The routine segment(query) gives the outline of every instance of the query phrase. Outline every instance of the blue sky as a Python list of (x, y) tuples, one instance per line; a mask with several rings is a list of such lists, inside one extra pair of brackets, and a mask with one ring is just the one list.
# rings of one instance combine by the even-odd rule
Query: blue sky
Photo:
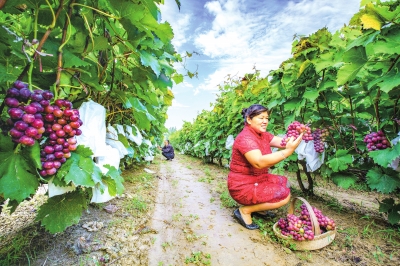
[[(185, 61), (186, 68), (191, 71), (198, 70), (198, 78), (191, 78), (186, 77), (184, 82), (172, 87), (175, 97), (173, 104), (168, 111), (167, 128), (174, 127), (181, 128), (183, 121), (191, 122), (203, 109), (211, 111), (210, 104), (215, 101), (218, 91), (218, 84), (222, 84), (227, 76), (243, 77), (247, 73), (253, 73), (254, 66), (261, 71), (261, 76), (265, 76), (271, 70), (277, 69), (281, 62), (289, 58), (294, 35), (308, 35), (326, 26), (333, 33), (349, 22), (352, 15), (358, 12), (361, 0), (255, 0), (181, 0), (180, 12), (174, 0), (165, 0), (164, 5), (160, 5), (162, 20), (170, 23), (174, 32), (174, 38), (172, 42), (178, 52), (183, 55), (188, 51), (199, 53)], [(179, 73), (184, 73), (184, 68), (179, 63), (176, 67)]]

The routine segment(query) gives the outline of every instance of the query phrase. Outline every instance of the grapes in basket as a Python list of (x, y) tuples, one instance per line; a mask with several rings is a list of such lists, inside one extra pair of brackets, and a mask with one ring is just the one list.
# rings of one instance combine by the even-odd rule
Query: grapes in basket
[[(292, 214), (288, 214), (286, 218), (280, 218), (277, 225), (282, 235), (290, 237), (297, 241), (312, 240), (314, 239), (314, 232), (312, 231), (312, 227), (310, 215), (305, 204), (300, 205), (301, 212), (299, 216)], [(312, 207), (313, 210), (316, 216), (322, 233), (329, 231), (334, 230), (336, 226), (333, 220), (323, 215), (319, 209)]]

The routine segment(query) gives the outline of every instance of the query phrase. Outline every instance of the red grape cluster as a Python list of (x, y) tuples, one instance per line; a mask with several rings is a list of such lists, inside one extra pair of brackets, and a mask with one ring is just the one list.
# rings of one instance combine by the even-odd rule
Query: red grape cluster
[[(282, 235), (291, 237), (295, 240), (299, 241), (310, 240), (314, 239), (314, 234), (312, 230), (312, 226), (310, 217), (309, 213), (305, 204), (300, 205), (301, 211), (301, 215), (297, 216), (293, 214), (288, 214), (287, 218), (283, 218), (279, 219), (278, 224)], [(312, 208), (318, 220), (320, 228), (323, 233), (335, 229), (335, 224), (333, 220), (323, 215), (321, 211), (314, 207)]]
[(62, 164), (72, 155), (69, 153), (77, 148), (75, 135), (81, 135), (82, 131), (78, 128), (82, 125), (82, 121), (80, 118), (78, 109), (72, 109), (72, 105), (71, 101), (60, 99), (55, 100), (54, 105), (49, 105), (44, 108), (45, 115), (44, 118), (45, 135), (48, 136), (47, 140), (42, 146), (41, 153), (42, 169), (39, 173), (43, 176), (55, 174)]
[(286, 146), (287, 143), (290, 137), (294, 137), (296, 139), (300, 134), (304, 132), (302, 139), (306, 141), (307, 143), (309, 140), (313, 140), (313, 138), (310, 127), (307, 125), (305, 125), (297, 121), (294, 121), (288, 126), (287, 131), (281, 142), (281, 146)]
[[(334, 230), (336, 227), (334, 220), (329, 218), (329, 217), (323, 215), (321, 211), (315, 207), (312, 206), (312, 209), (318, 221), (321, 231), (324, 232)], [(303, 204), (300, 206), (301, 210), (301, 217), (303, 220), (311, 222), (309, 213), (305, 204)]]
[(306, 221), (301, 220), (300, 218), (293, 214), (288, 214), (286, 219), (281, 218), (278, 222), (278, 226), (281, 230), (281, 234), (287, 236), (292, 236), (294, 240), (301, 241), (314, 239), (314, 232), (313, 234), (311, 225), (308, 225)]
[(371, 133), (366, 135), (364, 139), (364, 142), (367, 143), (367, 147), (368, 151), (381, 150), (390, 147), (390, 143), (387, 139), (382, 131), (377, 131), (379, 132), (371, 132)]
[(316, 152), (321, 153), (324, 151), (324, 142), (329, 134), (328, 130), (326, 129), (317, 129), (312, 132), (312, 134), (314, 142), (314, 148)]
[(9, 107), (8, 112), (10, 118), (7, 123), (12, 127), (9, 132), (13, 142), (22, 144), (28, 146), (33, 146), (36, 140), (40, 140), (45, 137), (45, 141), (41, 146), (40, 154), (42, 163), (42, 169), (39, 173), (43, 176), (52, 175), (56, 173), (58, 168), (71, 156), (70, 151), (76, 150), (76, 140), (74, 136), (82, 133), (79, 128), (82, 124), (78, 110), (72, 108), (72, 103), (67, 100), (59, 99), (55, 100), (53, 105), (49, 102), (54, 98), (53, 93), (47, 90), (35, 90), (31, 93), (26, 84), (20, 81), (16, 81), (13, 87), (7, 90), (7, 95), (5, 99), (5, 104)]

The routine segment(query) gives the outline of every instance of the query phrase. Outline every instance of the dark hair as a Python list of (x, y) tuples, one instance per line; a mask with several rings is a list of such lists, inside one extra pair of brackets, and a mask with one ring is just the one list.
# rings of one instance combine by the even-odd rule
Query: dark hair
[(168, 139), (164, 140), (168, 142), (168, 144), (170, 144), (170, 141)]
[(242, 115), (244, 119), (245, 124), (247, 124), (246, 117), (248, 117), (251, 119), (256, 116), (264, 112), (268, 112), (269, 110), (265, 107), (262, 105), (258, 104), (254, 104), (249, 107), (242, 110)]

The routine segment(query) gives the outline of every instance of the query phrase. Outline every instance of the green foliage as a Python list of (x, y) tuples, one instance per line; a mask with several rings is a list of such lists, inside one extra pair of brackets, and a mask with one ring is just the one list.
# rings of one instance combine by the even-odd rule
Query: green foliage
[(370, 169), (367, 174), (367, 182), (370, 188), (372, 189), (376, 189), (377, 191), (385, 194), (390, 193), (394, 191), (398, 188), (400, 187), (400, 174), (392, 170), (388, 169), (383, 170), (377, 167), (373, 167), (375, 168)]
[(82, 215), (83, 210), (87, 208), (87, 201), (85, 196), (83, 192), (77, 191), (67, 193), (49, 198), (47, 202), (40, 206), (36, 219), (37, 221), (41, 221), (41, 224), (51, 233), (55, 233), (64, 231), (67, 227), (77, 223)]
[(31, 147), (23, 147), (19, 144), (14, 150), (14, 146), (11, 141), (10, 137), (4, 136), (0, 134), (0, 194), (4, 195), (4, 198), (8, 198), (19, 203), (31, 195), (34, 194), (39, 184), (39, 179), (36, 170), (37, 167), (41, 167), (40, 161), (39, 146), (37, 143)]
[(380, 206), (379, 207), (379, 211), (382, 212), (387, 213), (388, 215), (388, 219), (391, 224), (397, 224), (400, 220), (400, 204), (395, 204), (395, 203), (394, 199), (390, 198), (388, 198), (383, 200), (381, 201), (383, 202), (379, 202)]

